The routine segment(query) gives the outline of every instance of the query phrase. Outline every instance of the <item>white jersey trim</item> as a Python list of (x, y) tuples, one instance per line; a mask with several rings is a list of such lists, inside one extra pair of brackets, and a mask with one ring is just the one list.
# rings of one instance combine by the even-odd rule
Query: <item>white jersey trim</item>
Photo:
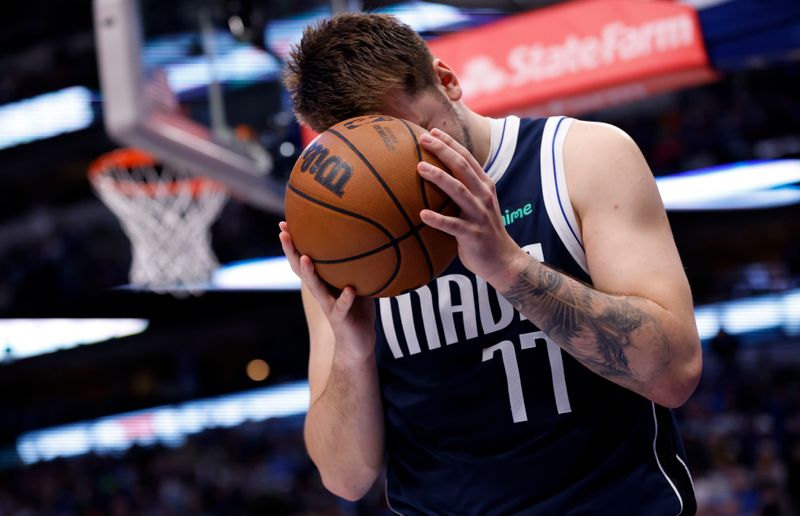
[(588, 274), (589, 273), (581, 235), (577, 223), (577, 219), (570, 199), (566, 181), (563, 154), (564, 142), (569, 129), (574, 119), (563, 117), (551, 117), (546, 120), (541, 142), (540, 163), (542, 191), (546, 210), (552, 226), (576, 263)]
[(657, 421), (655, 404), (651, 401), (652, 412), (653, 416), (654, 426), (653, 451), (656, 462), (660, 471), (674, 492), (680, 505), (679, 512), (675, 515), (678, 516), (683, 513), (684, 505), (678, 490), (663, 468), (657, 453), (656, 444), (658, 436), (658, 423)]
[(405, 516), (393, 508), (389, 499), (388, 478), (388, 470), (384, 476), (384, 487), (385, 499), (387, 506), (392, 513), (401, 516)]
[(676, 454), (676, 458), (680, 463), (686, 471), (687, 475), (689, 479), (693, 490), (695, 489), (692, 476), (686, 464), (681, 458), (680, 456)]
[(501, 179), (506, 172), (516, 150), (520, 124), (520, 119), (516, 116), (509, 116), (502, 119), (490, 119), (491, 125), (491, 140), (489, 156), (485, 165), (484, 169), (488, 176), (496, 183)]

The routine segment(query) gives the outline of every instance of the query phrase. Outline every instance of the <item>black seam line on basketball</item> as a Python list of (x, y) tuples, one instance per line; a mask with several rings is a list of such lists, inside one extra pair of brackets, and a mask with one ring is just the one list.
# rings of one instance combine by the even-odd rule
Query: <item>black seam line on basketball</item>
[[(419, 231), (427, 225), (425, 223), (421, 223), (414, 226), (414, 230), (408, 232), (396, 238), (396, 239), (392, 237), (392, 241), (372, 249), (359, 254), (336, 259), (315, 259), (313, 263), (326, 264), (336, 264), (363, 258), (376, 254), (394, 245), (398, 245), (405, 239)], [(441, 212), (452, 203), (452, 199), (446, 198), (437, 211)], [(431, 281), (433, 278), (433, 273), (431, 272)]]
[(287, 188), (304, 199), (328, 209), (366, 222), (374, 226), (386, 235), (395, 251), (396, 259), (395, 268), (387, 282), (378, 289), (371, 293), (365, 295), (371, 296), (385, 289), (395, 278), (399, 272), (401, 260), (401, 255), (398, 242), (394, 238), (382, 225), (366, 217), (335, 206), (313, 197), (299, 190), (290, 183), (287, 183)]
[(388, 194), (399, 211), (407, 223), (408, 227), (412, 228), (414, 224), (412, 220), (392, 191), (371, 163), (344, 135), (333, 129), (328, 129), (328, 132), (333, 134), (345, 143), (362, 161), (381, 185), (384, 190)]
[[(408, 130), (414, 144), (417, 156), (417, 161), (418, 163), (422, 161), (422, 155), (420, 145), (416, 135), (408, 122), (402, 119), (398, 119)], [(434, 273), (432, 260), (426, 245), (422, 241), (420, 236), (418, 240), (428, 267), (430, 281), (433, 280)], [(419, 182), (423, 204), (426, 209), (431, 209), (427, 198), (425, 186), (425, 181), (418, 173), (417, 175)]]
[(409, 231), (393, 240), (393, 242), (388, 243), (356, 255), (335, 259), (315, 259), (313, 263), (328, 264), (336, 264), (363, 258), (376, 254), (388, 248), (393, 245), (399, 245), (404, 240), (416, 233), (426, 226), (423, 222), (414, 227), (414, 231)]
[(453, 202), (451, 198), (449, 197), (448, 196), (445, 200), (445, 202), (435, 211), (438, 211), (440, 213)]
[[(362, 161), (382, 186), (406, 221), (410, 231), (415, 231), (415, 225), (410, 217), (402, 205), (377, 171), (369, 161), (344, 135), (333, 129), (328, 129), (328, 132), (332, 133), (346, 144)], [(432, 262), (426, 247), (420, 236), (415, 232), (415, 236), (428, 266), (429, 276), (432, 280), (433, 272), (433, 267)]]

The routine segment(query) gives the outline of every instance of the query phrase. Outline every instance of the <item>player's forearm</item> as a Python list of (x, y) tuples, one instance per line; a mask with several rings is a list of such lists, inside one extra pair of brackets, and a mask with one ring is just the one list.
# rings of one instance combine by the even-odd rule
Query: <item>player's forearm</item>
[(693, 391), (700, 374), (696, 353), (696, 333), (658, 304), (640, 297), (611, 295), (596, 290), (529, 257), (508, 288), (502, 293), (520, 312), (581, 363), (598, 374), (649, 399), (666, 406), (677, 406), (683, 403)]
[(339, 496), (352, 500), (360, 498), (370, 488), (382, 467), (384, 451), (384, 434), (382, 409), (378, 385), (377, 369), (374, 356), (364, 359), (349, 359), (335, 353), (332, 368), (323, 393), (310, 405), (305, 424), (305, 439), (309, 454), (320, 471), (324, 485), (331, 491)]

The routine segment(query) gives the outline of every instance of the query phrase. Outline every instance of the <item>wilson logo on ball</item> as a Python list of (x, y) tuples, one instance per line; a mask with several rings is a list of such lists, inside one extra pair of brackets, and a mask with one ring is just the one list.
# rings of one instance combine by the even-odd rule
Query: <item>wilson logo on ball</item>
[(450, 216), (458, 216), (458, 206), (441, 190), (421, 177), (416, 168), (421, 160), (446, 170), (445, 165), (420, 145), (419, 138), (427, 131), (413, 123), (386, 115), (370, 115), (342, 121), (320, 134), (298, 158), (287, 181), (285, 215), (295, 250), (312, 260), (317, 275), (336, 290), (351, 286), (359, 296), (387, 297), (399, 295), (431, 282), (445, 270), (457, 254), (457, 244), (454, 237), (425, 224), (420, 217), (421, 210), (428, 209)]
[(338, 156), (334, 155), (330, 156), (329, 149), (318, 143), (313, 143), (306, 150), (301, 158), (302, 162), (300, 169), (303, 172), (308, 172), (314, 176), (315, 180), (338, 197), (344, 196), (344, 189), (352, 175), (352, 168), (350, 164), (344, 161)]

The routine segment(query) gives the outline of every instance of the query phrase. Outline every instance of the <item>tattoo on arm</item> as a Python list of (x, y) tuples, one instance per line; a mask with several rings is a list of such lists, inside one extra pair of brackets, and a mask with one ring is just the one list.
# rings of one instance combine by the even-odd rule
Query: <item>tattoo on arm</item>
[(668, 343), (664, 332), (657, 320), (639, 307), (629, 298), (603, 294), (582, 283), (537, 262), (532, 257), (529, 265), (522, 272), (513, 286), (502, 295), (518, 310), (537, 325), (579, 361), (602, 376), (620, 381), (629, 386), (640, 386), (646, 379), (634, 371), (630, 362), (630, 352), (635, 348), (634, 337), (653, 339), (658, 351), (667, 351)]

